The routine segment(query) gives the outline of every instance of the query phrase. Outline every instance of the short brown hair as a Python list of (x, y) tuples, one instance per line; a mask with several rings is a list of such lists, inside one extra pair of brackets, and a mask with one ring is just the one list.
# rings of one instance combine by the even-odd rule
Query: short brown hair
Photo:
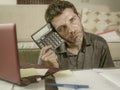
[(55, 17), (61, 14), (62, 14), (62, 12), (67, 8), (71, 8), (77, 15), (77, 11), (74, 5), (71, 3), (67, 1), (57, 1), (49, 5), (46, 11), (45, 15), (45, 19), (47, 23), (51, 23), (51, 20)]

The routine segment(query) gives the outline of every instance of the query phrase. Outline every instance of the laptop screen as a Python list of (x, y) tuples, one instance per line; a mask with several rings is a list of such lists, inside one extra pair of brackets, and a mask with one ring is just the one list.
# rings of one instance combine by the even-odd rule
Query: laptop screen
[(0, 24), (0, 79), (1, 79), (11, 82), (16, 83), (20, 83), (20, 76), (19, 67), (20, 69), (18, 58), (18, 53), (17, 44), (16, 29), (16, 25), (12, 23), (13, 24)]

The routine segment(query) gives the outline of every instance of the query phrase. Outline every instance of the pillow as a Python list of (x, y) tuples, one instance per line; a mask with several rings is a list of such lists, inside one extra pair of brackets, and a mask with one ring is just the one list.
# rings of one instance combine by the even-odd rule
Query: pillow
[(116, 29), (117, 28), (120, 26), (120, 12), (110, 12), (96, 11), (85, 8), (82, 10), (82, 23), (85, 30), (85, 31), (96, 34), (104, 32), (109, 29), (106, 28), (112, 27)]

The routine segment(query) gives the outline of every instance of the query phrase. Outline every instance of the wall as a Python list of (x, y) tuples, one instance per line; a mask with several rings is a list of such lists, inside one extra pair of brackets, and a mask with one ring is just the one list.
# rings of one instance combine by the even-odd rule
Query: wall
[(31, 35), (46, 23), (44, 18), (44, 14), (47, 7), (46, 5), (0, 5), (0, 23), (16, 23), (17, 31), (17, 35), (18, 41), (31, 41), (32, 39), (31, 40)]
[(11, 5), (15, 5), (17, 1), (15, 0), (0, 0), (0, 5), (9, 5), (7, 4)]

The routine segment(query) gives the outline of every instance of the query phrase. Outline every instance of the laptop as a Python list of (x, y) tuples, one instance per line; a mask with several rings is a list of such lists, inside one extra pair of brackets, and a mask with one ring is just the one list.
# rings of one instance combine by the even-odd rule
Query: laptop
[[(21, 78), (20, 71), (20, 65), (18, 57), (18, 50), (17, 43), (16, 28), (16, 24), (11, 23), (9, 24), (0, 24), (0, 79), (2, 80), (6, 80), (6, 81), (14, 83), (20, 85), (27, 85), (31, 83), (36, 82), (36, 77), (40, 77), (41, 76), (31, 77)], [(51, 68), (50, 70), (49, 68), (49, 73), (45, 75), (47, 76), (48, 75), (50, 75), (56, 72), (57, 71), (59, 70)], [(41, 65), (36, 66), (36, 65), (34, 66), (38, 67)]]

